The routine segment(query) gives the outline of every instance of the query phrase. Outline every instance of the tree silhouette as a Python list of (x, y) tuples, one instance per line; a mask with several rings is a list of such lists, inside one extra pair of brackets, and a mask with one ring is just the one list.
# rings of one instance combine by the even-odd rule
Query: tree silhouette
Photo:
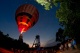
[(62, 42), (64, 40), (63, 31), (65, 31), (61, 28), (59, 28), (57, 33), (56, 34), (56, 41), (58, 41)]
[(60, 7), (56, 12), (56, 17), (58, 18), (61, 25), (62, 26), (64, 27), (64, 33), (62, 33), (66, 36), (68, 36), (72, 38), (75, 38), (78, 43), (80, 43), (80, 37), (79, 39), (80, 35), (80, 23), (79, 25), (80, 21), (80, 1), (78, 0), (36, 0), (36, 2), (43, 6), (46, 10), (50, 10), (54, 4), (56, 7), (56, 4), (60, 3)]
[(56, 15), (59, 19), (59, 22), (62, 23), (60, 24), (64, 26), (64, 35), (67, 36), (72, 37), (70, 38), (75, 38), (78, 43), (79, 41), (80, 43), (79, 39), (80, 41), (80, 38), (77, 37), (80, 37), (80, 30), (79, 32), (80, 28), (80, 23), (79, 25), (80, 21), (80, 1), (76, 0), (65, 0), (62, 2), (60, 2), (60, 8), (57, 10)]
[(5, 35), (4, 36), (3, 32), (0, 31), (0, 47), (8, 49), (12, 49), (10, 48), (16, 49), (25, 50), (29, 50), (29, 45), (23, 42), (20, 42), (19, 40), (11, 38), (10, 36), (9, 38), (9, 34)]

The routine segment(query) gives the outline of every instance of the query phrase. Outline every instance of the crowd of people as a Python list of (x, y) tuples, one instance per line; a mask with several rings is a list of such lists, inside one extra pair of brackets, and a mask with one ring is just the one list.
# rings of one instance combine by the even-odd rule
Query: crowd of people
[(55, 51), (55, 53), (60, 53), (66, 50), (70, 50), (77, 49), (76, 41), (73, 39), (68, 39), (58, 44), (58, 50)]

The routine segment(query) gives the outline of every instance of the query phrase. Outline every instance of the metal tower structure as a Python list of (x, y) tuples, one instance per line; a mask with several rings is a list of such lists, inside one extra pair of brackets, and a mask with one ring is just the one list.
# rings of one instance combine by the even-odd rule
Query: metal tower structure
[(39, 48), (40, 48), (40, 37), (41, 36), (37, 35), (36, 34), (35, 39), (33, 43), (32, 47)]

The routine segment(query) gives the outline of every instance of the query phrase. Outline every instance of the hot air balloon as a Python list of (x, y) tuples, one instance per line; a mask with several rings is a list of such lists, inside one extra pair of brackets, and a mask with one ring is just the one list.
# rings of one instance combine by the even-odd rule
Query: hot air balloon
[(38, 9), (37, 11), (36, 7), (30, 4), (25, 4), (23, 5), (22, 5), (19, 7), (18, 8), (16, 11), (15, 15), (15, 19), (17, 23), (19, 31), (20, 31), (20, 34), (19, 39), (23, 40), (22, 39), (22, 33), (26, 31), (35, 25), (38, 20), (39, 16)]
[(21, 34), (22, 33), (26, 31), (31, 28), (31, 27), (35, 25), (35, 24), (38, 20), (39, 15), (38, 11), (35, 6), (34, 6), (30, 4), (23, 4), (25, 5), (21, 5), (16, 11), (15, 17), (18, 27), (18, 28)]

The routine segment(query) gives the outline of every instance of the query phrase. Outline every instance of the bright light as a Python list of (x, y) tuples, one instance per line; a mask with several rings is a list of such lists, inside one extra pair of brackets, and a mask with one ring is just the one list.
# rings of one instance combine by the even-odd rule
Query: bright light
[(23, 30), (26, 28), (23, 28), (21, 32), (21, 34), (26, 31)]
[(28, 26), (28, 24), (24, 22), (19, 22), (19, 24), (22, 24)]

